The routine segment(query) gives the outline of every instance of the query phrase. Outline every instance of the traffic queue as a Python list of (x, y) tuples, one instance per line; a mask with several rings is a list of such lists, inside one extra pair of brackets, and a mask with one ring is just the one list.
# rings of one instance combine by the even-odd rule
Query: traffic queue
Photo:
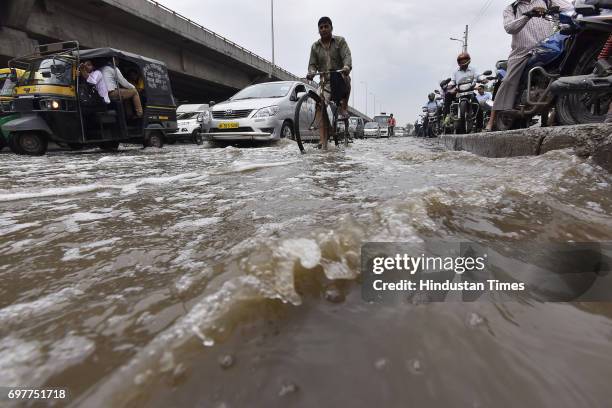
[[(50, 144), (66, 149), (75, 150), (98, 148), (104, 151), (116, 151), (122, 142), (158, 148), (181, 141), (202, 144), (205, 138), (214, 144), (294, 139), (295, 131), (293, 124), (297, 100), (306, 93), (317, 89), (307, 81), (280, 81), (251, 84), (222, 103), (178, 104), (173, 92), (167, 66), (161, 61), (112, 48), (81, 49), (77, 40), (36, 46), (33, 53), (12, 59), (8, 68), (0, 69), (0, 150), (7, 147), (15, 154), (37, 156), (46, 154)], [(348, 130), (351, 140), (369, 137), (390, 137), (395, 135), (396, 121), (392, 114), (381, 113), (370, 122), (360, 116), (349, 117)], [(270, 106), (271, 97), (276, 104)]]
[[(609, 20), (612, 15), (612, 2), (604, 0), (576, 0), (573, 5), (565, 0), (539, 0), (531, 3), (515, 2), (507, 7), (504, 13), (504, 29), (513, 36), (512, 49), (508, 59), (496, 62), (495, 73), (487, 70), (481, 74), (471, 66), (471, 56), (464, 52), (457, 57), (458, 67), (451, 78), (443, 79), (432, 93), (415, 125), (416, 136), (433, 137), (446, 133), (489, 132), (525, 128), (538, 124), (542, 126), (570, 125), (608, 122), (612, 121), (612, 25)], [(538, 37), (539, 33), (547, 33), (544, 39)]]

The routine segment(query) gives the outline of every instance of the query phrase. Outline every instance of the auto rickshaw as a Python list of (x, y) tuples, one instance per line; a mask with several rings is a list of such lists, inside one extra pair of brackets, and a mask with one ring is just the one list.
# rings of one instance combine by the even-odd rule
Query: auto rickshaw
[[(10, 103), (13, 99), (13, 92), (16, 82), (11, 81), (10, 76), (11, 72), (9, 68), (0, 68), (0, 149), (1, 151), (7, 144), (7, 140), (1, 128), (2, 124), (18, 117), (18, 115), (8, 113), (4, 113), (3, 110), (8, 112)], [(19, 78), (25, 72), (22, 70), (16, 70), (16, 74)], [(6, 107), (3, 109), (1, 107)]]
[[(14, 92), (14, 100), (10, 102), (9, 113), (19, 113), (20, 117), (5, 123), (2, 128), (9, 136), (9, 146), (14, 153), (29, 155), (44, 155), (51, 140), (60, 146), (75, 149), (92, 146), (97, 146), (104, 150), (116, 150), (121, 142), (142, 144), (146, 147), (163, 147), (165, 135), (177, 131), (176, 107), (166, 66), (162, 62), (127, 52), (109, 48), (81, 50), (77, 41), (71, 41), (38, 46), (34, 54), (13, 59), (9, 63), (12, 79), (17, 79), (17, 68), (26, 71), (18, 80)], [(118, 99), (106, 104), (95, 88), (80, 75), (78, 68), (80, 63), (90, 59), (97, 68), (107, 65), (136, 77), (144, 115), (138, 118), (133, 111), (132, 101)]]

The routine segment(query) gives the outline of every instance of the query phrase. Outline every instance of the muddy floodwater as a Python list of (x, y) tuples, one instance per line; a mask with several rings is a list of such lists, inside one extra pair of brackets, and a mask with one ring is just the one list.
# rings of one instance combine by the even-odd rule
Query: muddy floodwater
[(445, 152), (436, 141), (397, 139), (358, 141), (347, 149), (301, 155), (293, 142), (250, 148), (174, 145), (160, 150), (125, 147), (115, 155), (97, 151), (49, 153), (46, 157), (24, 157), (0, 153), (0, 386), (28, 388), (61, 387), (70, 390), (69, 402), (12, 403), (17, 406), (138, 407), (476, 407), (606, 407), (612, 402), (612, 304), (571, 304), (528, 302), (478, 303), (368, 304), (361, 299), (360, 248), (364, 242), (418, 242), (432, 238), (485, 242), (612, 241), (612, 176), (566, 150), (529, 158), (489, 159), (462, 152)]

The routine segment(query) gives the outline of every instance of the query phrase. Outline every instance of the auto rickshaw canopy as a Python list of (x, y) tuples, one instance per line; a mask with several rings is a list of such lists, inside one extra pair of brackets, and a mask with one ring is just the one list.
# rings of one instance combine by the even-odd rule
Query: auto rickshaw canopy
[(175, 102), (172, 93), (169, 76), (166, 65), (160, 61), (128, 52), (112, 48), (95, 48), (97, 49), (78, 50), (80, 60), (112, 58), (115, 57), (121, 61), (126, 61), (138, 66), (143, 82), (148, 104), (154, 104), (175, 106)]

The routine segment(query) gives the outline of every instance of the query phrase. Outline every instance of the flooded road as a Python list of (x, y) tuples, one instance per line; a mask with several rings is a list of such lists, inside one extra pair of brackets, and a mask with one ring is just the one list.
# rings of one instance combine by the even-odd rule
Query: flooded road
[(546, 407), (607, 406), (612, 396), (612, 304), (476, 303), (373, 305), (360, 300), (360, 246), (365, 242), (418, 242), (429, 238), (486, 242), (612, 241), (612, 176), (565, 150), (529, 158), (489, 159), (462, 152), (446, 152), (434, 141), (399, 139), (358, 141), (347, 149), (301, 156), (292, 142), (257, 148), (176, 145), (159, 150), (127, 148), (113, 155), (99, 152), (57, 152), (41, 158), (0, 155), (0, 386), (68, 388), (71, 407), (299, 407), (444, 406), (485, 407), (537, 406)]

